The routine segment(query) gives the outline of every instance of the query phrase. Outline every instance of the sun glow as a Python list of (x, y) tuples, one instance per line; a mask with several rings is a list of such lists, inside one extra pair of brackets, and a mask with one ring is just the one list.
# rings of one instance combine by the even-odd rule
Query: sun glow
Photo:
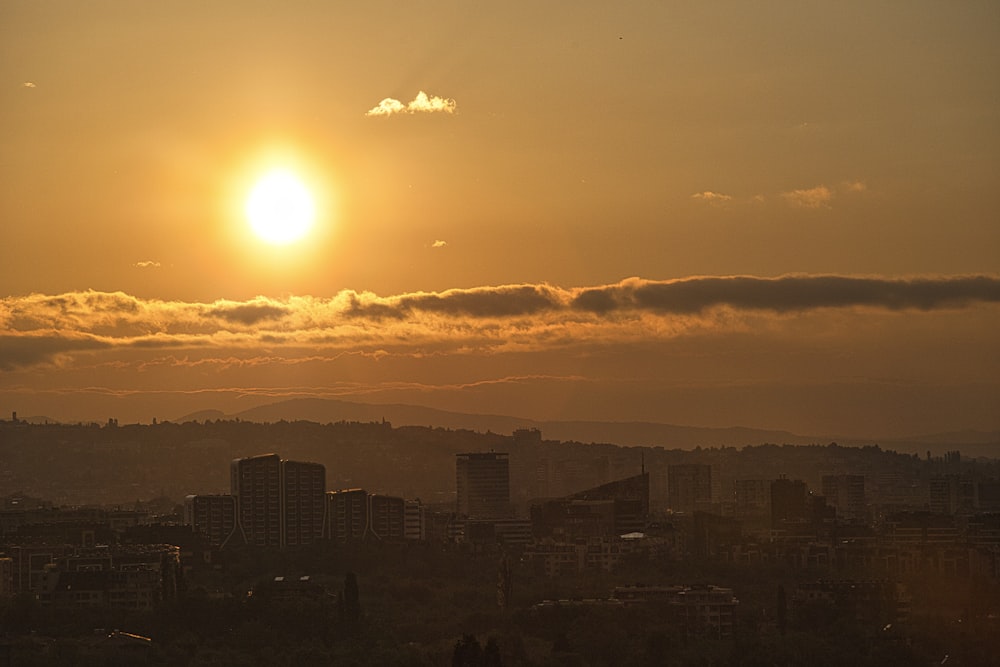
[(276, 169), (267, 173), (257, 181), (246, 200), (245, 211), (248, 222), (257, 236), (265, 242), (278, 245), (288, 244), (301, 239), (311, 230), (315, 217), (315, 207), (312, 195), (300, 179), (292, 172), (282, 169)]

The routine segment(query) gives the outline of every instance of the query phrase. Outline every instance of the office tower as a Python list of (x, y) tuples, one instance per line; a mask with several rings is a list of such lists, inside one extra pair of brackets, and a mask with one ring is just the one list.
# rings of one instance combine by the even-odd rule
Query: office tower
[(855, 522), (865, 521), (866, 517), (866, 502), (864, 478), (862, 475), (839, 474), (840, 475), (823, 475), (822, 480), (822, 493), (828, 503), (835, 508), (838, 518)]
[(286, 460), (281, 462), (282, 504), (284, 546), (296, 546), (315, 543), (323, 538), (326, 508), (325, 468), (322, 464)]
[(236, 501), (234, 495), (188, 495), (185, 500), (185, 524), (192, 526), (195, 531), (205, 536), (212, 547), (223, 547), (237, 531), (236, 508)]
[(296, 546), (315, 542), (323, 536), (325, 515), (325, 468), (320, 464), (281, 460), (276, 453), (233, 460), (231, 464), (231, 493), (235, 498), (238, 523), (247, 544), (257, 546)]
[(508, 453), (464, 453), (456, 455), (456, 475), (457, 511), (459, 515), (477, 518), (502, 518), (510, 515), (509, 462)]
[(331, 539), (341, 542), (363, 538), (368, 528), (368, 494), (364, 489), (357, 488), (330, 492), (326, 494), (327, 501), (328, 533)]
[(710, 465), (698, 464), (668, 465), (668, 505), (674, 512), (692, 512), (696, 510), (706, 510), (710, 508), (713, 500), (712, 491), (712, 473)]

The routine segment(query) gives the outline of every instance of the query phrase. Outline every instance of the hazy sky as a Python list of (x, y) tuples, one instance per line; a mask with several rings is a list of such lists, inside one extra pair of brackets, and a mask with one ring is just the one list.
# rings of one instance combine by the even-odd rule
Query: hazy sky
[[(818, 434), (900, 435), (965, 428), (1000, 429), (1000, 8), (996, 2), (434, 2), (163, 2), (6, 0), (0, 11), (0, 412), (147, 421), (210, 406), (230, 410), (285, 396), (334, 396), (543, 418), (644, 419), (684, 424), (776, 427)], [(242, 209), (255, 179), (277, 165), (295, 172), (315, 198), (318, 219), (305, 240), (280, 247), (254, 237)]]

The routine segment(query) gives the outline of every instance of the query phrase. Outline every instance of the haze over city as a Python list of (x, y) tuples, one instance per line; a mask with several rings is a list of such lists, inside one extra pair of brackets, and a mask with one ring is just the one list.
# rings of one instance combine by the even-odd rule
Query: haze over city
[(547, 419), (643, 420), (698, 426), (786, 429), (804, 434), (897, 437), (959, 430), (1000, 431), (1000, 163), (1000, 11), (994, 4), (744, 3), (397, 3), (52, 3), (5, 2), (0, 9), (0, 221), (0, 407), (23, 416), (150, 422), (209, 408), (230, 412), (293, 397), (325, 397)]

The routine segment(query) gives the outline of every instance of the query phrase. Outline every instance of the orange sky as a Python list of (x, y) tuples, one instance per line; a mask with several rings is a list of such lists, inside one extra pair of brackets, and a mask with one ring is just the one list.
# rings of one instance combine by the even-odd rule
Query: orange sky
[[(371, 2), (345, 7), (324, 2), (41, 2), (0, 3), (0, 412), (149, 421), (204, 407), (234, 409), (281, 396), (334, 396), (545, 418), (644, 419), (696, 425), (748, 425), (824, 434), (900, 435), (965, 428), (1000, 430), (1000, 43), (1000, 8), (994, 3), (826, 3), (551, 3)], [(275, 165), (293, 168), (313, 192), (319, 214), (311, 235), (299, 243), (271, 247), (251, 235), (241, 210), (253, 180)]]

